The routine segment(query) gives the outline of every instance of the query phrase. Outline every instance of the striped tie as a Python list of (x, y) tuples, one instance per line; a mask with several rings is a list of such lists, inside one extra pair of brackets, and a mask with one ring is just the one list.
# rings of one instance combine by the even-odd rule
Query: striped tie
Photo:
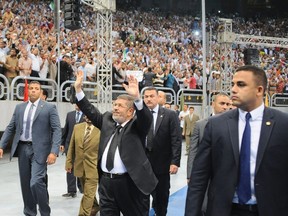
[(83, 143), (86, 144), (90, 136), (91, 128), (91, 126), (88, 126), (85, 131), (84, 140), (83, 138)]

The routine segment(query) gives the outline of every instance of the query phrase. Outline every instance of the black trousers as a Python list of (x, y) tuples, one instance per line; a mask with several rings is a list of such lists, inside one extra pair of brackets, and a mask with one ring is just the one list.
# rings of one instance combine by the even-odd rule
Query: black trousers
[(71, 173), (68, 173), (67, 171), (66, 175), (67, 187), (67, 192), (70, 193), (75, 193), (77, 192), (76, 183), (77, 185), (77, 186), (80, 192), (83, 193), (82, 187), (79, 178), (75, 177), (74, 175), (73, 168)]
[(166, 174), (156, 174), (157, 180), (158, 178), (158, 183), (155, 190), (152, 193), (153, 200), (152, 202), (152, 206), (157, 216), (166, 216), (167, 212), (167, 208), (169, 199), (170, 187), (170, 174), (168, 173)]
[(233, 203), (231, 212), (230, 216), (259, 216), (258, 212), (259, 211), (254, 209), (256, 208), (250, 209), (246, 208), (248, 209), (246, 209), (242, 207), (240, 208), (236, 206)]
[(39, 71), (32, 70), (30, 76), (31, 77), (39, 77)]
[(136, 186), (128, 174), (125, 175), (113, 178), (106, 176), (101, 175), (99, 187), (98, 191), (100, 200), (100, 212), (101, 216), (120, 216), (120, 212), (125, 216), (149, 216), (149, 202), (146, 202), (149, 200), (149, 196), (142, 193)]

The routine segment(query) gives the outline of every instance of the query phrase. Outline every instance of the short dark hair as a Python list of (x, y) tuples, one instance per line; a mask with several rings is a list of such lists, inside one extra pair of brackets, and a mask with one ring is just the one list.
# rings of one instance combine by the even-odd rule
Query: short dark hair
[(31, 80), (29, 83), (29, 85), (32, 84), (36, 84), (40, 85), (40, 89), (42, 89), (40, 82), (39, 82), (35, 80)]
[(150, 86), (150, 87), (145, 88), (143, 93), (145, 93), (147, 91), (152, 91), (152, 90), (156, 91), (156, 92), (158, 96), (158, 89), (154, 87)]
[(238, 68), (237, 68), (235, 72), (243, 71), (247, 71), (252, 72), (255, 78), (256, 84), (259, 85), (263, 86), (264, 90), (264, 94), (266, 92), (267, 86), (267, 77), (265, 71), (261, 68), (251, 65), (244, 65), (246, 66), (242, 66)]
[(46, 89), (42, 89), (42, 93), (45, 97), (46, 95), (46, 99), (48, 96), (48, 91)]

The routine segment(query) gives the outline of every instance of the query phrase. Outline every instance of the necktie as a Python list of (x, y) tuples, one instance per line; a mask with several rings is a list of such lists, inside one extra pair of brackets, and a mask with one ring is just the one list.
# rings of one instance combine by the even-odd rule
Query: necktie
[(240, 205), (241, 204), (246, 204), (251, 198), (251, 191), (250, 170), (250, 155), (251, 135), (251, 130), (249, 121), (251, 117), (251, 113), (247, 113), (246, 116), (246, 123), (242, 139), (240, 155), (239, 172), (239, 180), (237, 190)]
[(91, 130), (91, 126), (88, 126), (85, 131), (83, 142), (85, 144), (86, 144), (88, 139), (90, 135)]
[(107, 170), (110, 171), (113, 169), (114, 165), (114, 160), (116, 149), (120, 141), (120, 129), (122, 128), (121, 125), (118, 125), (115, 130), (114, 136), (111, 142), (110, 146), (108, 150), (106, 166)]
[(27, 121), (26, 120), (25, 135), (25, 139), (28, 139), (29, 137), (30, 131), (31, 119), (33, 111), (34, 104), (32, 103), (28, 112)]
[(150, 152), (152, 149), (153, 145), (154, 129), (154, 115), (155, 111), (151, 110), (152, 116), (153, 116), (153, 120), (149, 131), (147, 135), (147, 148)]
[(76, 112), (76, 123), (79, 123), (80, 119), (80, 112)]

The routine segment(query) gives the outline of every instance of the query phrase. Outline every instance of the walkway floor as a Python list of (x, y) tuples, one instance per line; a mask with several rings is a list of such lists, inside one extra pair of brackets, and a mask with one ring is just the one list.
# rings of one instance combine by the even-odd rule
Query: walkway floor
[[(0, 161), (0, 216), (18, 216), (23, 215), (23, 206), (18, 171), (18, 167), (17, 158), (14, 158), (10, 163), (9, 158), (9, 154), (4, 154), (4, 157)], [(65, 160), (65, 156), (60, 155), (55, 164), (48, 167), (49, 184), (50, 204), (52, 213), (51, 216), (77, 216), (82, 194), (78, 193), (76, 198), (65, 198), (60, 195), (66, 192), (66, 177), (64, 168)], [(187, 156), (185, 156), (185, 146), (183, 142), (181, 165), (177, 175), (171, 176), (171, 183), (170, 198), (167, 216), (180, 216), (184, 215), (184, 211), (186, 191), (186, 170)]]

